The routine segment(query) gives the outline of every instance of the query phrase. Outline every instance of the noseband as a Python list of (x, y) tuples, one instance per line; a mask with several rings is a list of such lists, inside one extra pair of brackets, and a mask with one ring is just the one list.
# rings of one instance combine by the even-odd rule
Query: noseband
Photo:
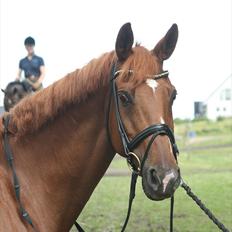
[[(113, 100), (115, 107), (115, 112), (118, 129), (123, 146), (124, 152), (127, 158), (128, 164), (132, 170), (138, 174), (141, 173), (144, 164), (151, 145), (148, 144), (149, 149), (146, 149), (142, 162), (140, 160), (138, 156), (132, 151), (143, 141), (148, 137), (152, 135), (152, 137), (149, 143), (154, 141), (155, 138), (159, 135), (164, 135), (168, 136), (172, 146), (173, 153), (176, 160), (176, 155), (178, 151), (173, 133), (169, 126), (165, 124), (155, 124), (148, 127), (143, 130), (136, 135), (130, 140), (127, 135), (126, 130), (121, 117), (120, 112), (118, 98), (118, 94), (117, 90), (116, 79), (122, 70), (117, 70), (117, 63), (115, 63), (112, 68), (110, 82), (111, 88), (110, 86), (111, 93), (109, 93), (113, 96)], [(168, 71), (164, 71), (160, 74), (150, 75), (149, 78), (156, 80), (168, 77)], [(136, 161), (137, 165), (132, 161), (134, 160)], [(133, 70), (129, 70), (130, 73), (134, 71)], [(111, 96), (110, 101), (111, 103)], [(109, 115), (108, 118), (109, 120)]]

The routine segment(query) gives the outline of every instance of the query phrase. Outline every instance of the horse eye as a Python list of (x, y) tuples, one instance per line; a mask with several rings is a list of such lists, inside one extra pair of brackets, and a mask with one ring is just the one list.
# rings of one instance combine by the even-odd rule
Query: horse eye
[(173, 105), (174, 99), (175, 101), (177, 94), (177, 92), (178, 91), (174, 90), (171, 97), (171, 105)]
[(119, 92), (118, 95), (119, 98), (121, 103), (122, 103), (123, 106), (126, 106), (132, 102), (131, 97), (129, 94), (129, 93), (122, 91), (124, 92)]

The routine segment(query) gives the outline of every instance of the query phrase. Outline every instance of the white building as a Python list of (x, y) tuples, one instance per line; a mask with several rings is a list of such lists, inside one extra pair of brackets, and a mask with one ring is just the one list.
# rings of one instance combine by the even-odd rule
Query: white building
[(228, 78), (223, 81), (223, 83), (214, 90), (204, 103), (206, 111), (206, 117), (213, 120), (217, 119), (219, 117), (232, 117), (232, 73)]

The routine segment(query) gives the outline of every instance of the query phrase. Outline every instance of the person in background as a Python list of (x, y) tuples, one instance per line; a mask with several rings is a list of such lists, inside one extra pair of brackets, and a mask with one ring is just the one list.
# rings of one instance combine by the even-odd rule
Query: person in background
[(24, 84), (28, 90), (37, 91), (42, 89), (43, 88), (42, 83), (44, 79), (45, 75), (45, 67), (44, 63), (43, 58), (39, 57), (40, 56), (35, 55), (34, 49), (35, 45), (35, 40), (31, 37), (27, 37), (24, 42), (25, 47), (28, 53), (26, 57), (20, 60), (19, 65), (19, 69), (16, 77), (16, 81), (20, 81), (21, 77), (22, 71), (24, 72), (25, 79), (23, 80)]

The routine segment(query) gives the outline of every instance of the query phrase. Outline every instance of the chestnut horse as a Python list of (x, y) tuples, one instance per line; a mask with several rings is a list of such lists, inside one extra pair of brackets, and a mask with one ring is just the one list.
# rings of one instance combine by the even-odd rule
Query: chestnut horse
[[(176, 45), (178, 34), (177, 24), (173, 25), (151, 52), (139, 44), (133, 47), (133, 33), (129, 22), (120, 29), (117, 37), (115, 50), (104, 54), (99, 58), (91, 61), (81, 69), (73, 72), (42, 91), (24, 99), (2, 118), (0, 125), (0, 132), (2, 136), (0, 143), (0, 231), (14, 232), (35, 231), (21, 216), (12, 181), (12, 170), (9, 166), (4, 154), (3, 137), (7, 133), (14, 160), (14, 165), (21, 188), (20, 193), (20, 201), (29, 214), (37, 231), (46, 232), (68, 232), (89, 199), (96, 186), (108, 168), (116, 152), (125, 157), (128, 155), (118, 127), (116, 114), (119, 113), (127, 135), (130, 140), (142, 131), (152, 125), (165, 125), (173, 130), (172, 104), (176, 94), (175, 88), (171, 83), (166, 72), (163, 72), (163, 61), (169, 58), (173, 52)], [(174, 156), (169, 136), (160, 134), (151, 142), (152, 133), (137, 144), (133, 149), (137, 161), (142, 161), (145, 153), (147, 154), (143, 167), (139, 174), (142, 178), (142, 183), (145, 194), (152, 200), (161, 200), (172, 196), (179, 184), (180, 178), (179, 169)], [(119, 112), (118, 113), (109, 86), (115, 80), (116, 94)], [(11, 119), (5, 131), (3, 122), (7, 118)], [(112, 67), (116, 68), (112, 75)], [(149, 144), (150, 149), (146, 150)]]

